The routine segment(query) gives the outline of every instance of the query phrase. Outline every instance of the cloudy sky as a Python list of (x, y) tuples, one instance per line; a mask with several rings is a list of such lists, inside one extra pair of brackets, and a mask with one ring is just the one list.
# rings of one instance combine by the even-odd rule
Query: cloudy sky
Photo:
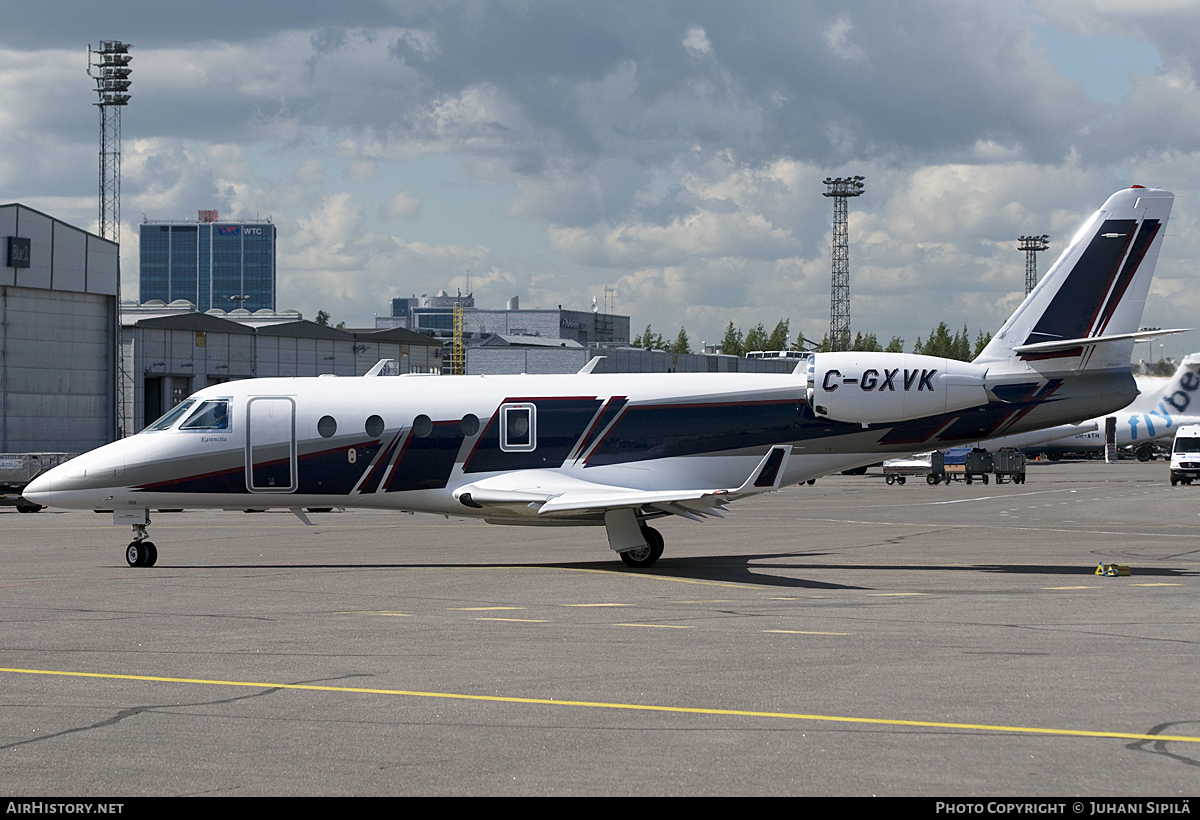
[[(6, 0), (0, 20), (0, 202), (17, 201), (95, 230), (98, 120), (85, 47), (113, 37), (134, 44), (132, 103), (123, 113), (122, 264), (126, 297), (137, 292), (137, 222), (192, 217), (212, 207), (229, 219), (268, 216), (279, 226), (279, 305), (367, 327), (399, 297), (471, 286), (482, 308), (519, 295), (522, 306), (587, 308), (611, 287), (616, 311), (671, 338), (684, 324), (694, 342), (717, 340), (730, 320), (743, 328), (790, 318), (792, 329), (819, 338), (828, 328), (832, 205), (821, 182), (826, 176), (864, 175), (866, 194), (850, 202), (852, 328), (912, 342), (940, 321), (994, 331), (1023, 296), (1024, 256), (1015, 249), (1017, 235), (1048, 233), (1053, 249), (1040, 258), (1043, 272), (1076, 228), (1112, 191), (1133, 184), (1172, 189), (1177, 198), (1144, 325), (1200, 327), (1200, 92), (1200, 2), (1181, 0), (770, 2), (376, 0), (171, 3), (124, 0), (109, 4), (40, 0)], [(1200, 332), (1153, 349), (1176, 357), (1200, 348)]]

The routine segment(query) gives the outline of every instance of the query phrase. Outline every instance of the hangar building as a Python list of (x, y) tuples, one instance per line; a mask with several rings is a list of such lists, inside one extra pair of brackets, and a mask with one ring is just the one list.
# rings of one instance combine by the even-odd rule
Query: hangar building
[(119, 262), (118, 245), (21, 204), (0, 205), (0, 251), (4, 257), (0, 272), (0, 452), (85, 452), (117, 438), (117, 399), (115, 395), (117, 364)]

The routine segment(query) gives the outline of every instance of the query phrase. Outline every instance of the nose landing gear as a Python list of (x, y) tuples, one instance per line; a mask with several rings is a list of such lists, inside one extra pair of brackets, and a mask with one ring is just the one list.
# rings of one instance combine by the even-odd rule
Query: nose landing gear
[(157, 549), (153, 542), (149, 541), (146, 528), (150, 522), (148, 516), (146, 524), (131, 524), (134, 534), (134, 539), (128, 546), (126, 552), (126, 560), (130, 567), (152, 567), (157, 561)]

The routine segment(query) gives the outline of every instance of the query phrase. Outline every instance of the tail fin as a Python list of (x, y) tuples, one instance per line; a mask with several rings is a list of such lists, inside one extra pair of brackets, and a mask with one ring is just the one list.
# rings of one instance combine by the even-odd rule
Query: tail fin
[(1137, 331), (1174, 197), (1170, 192), (1137, 186), (1114, 193), (1080, 230), (1056, 262), (978, 357), (975, 363), (988, 365), (991, 373), (1032, 368), (1045, 373), (1128, 368), (1135, 341), (1149, 336)]
[[(1160, 402), (1164, 402), (1177, 413), (1184, 413), (1188, 411), (1193, 396), (1200, 387), (1200, 353), (1191, 353), (1184, 358), (1171, 378), (1162, 383), (1162, 387), (1152, 392), (1143, 392), (1128, 409), (1139, 412), (1156, 408)], [(1190, 411), (1194, 414), (1197, 408), (1193, 407)], [(1145, 387), (1141, 382), (1138, 386)]]

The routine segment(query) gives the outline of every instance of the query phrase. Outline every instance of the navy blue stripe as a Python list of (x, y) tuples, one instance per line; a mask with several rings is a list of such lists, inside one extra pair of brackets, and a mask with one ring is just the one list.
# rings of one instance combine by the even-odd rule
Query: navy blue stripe
[(549, 469), (561, 467), (601, 405), (599, 398), (570, 397), (566, 398), (540, 398), (506, 399), (504, 403), (525, 402), (536, 406), (536, 448), (527, 452), (506, 452), (500, 449), (500, 421), (498, 412), (493, 415), (463, 468), (464, 473), (529, 469)]
[(587, 460), (586, 466), (591, 467), (651, 459), (693, 455), (796, 441), (806, 437), (805, 433), (830, 426), (825, 422), (803, 422), (804, 401), (796, 399), (767, 402), (629, 406)]
[(782, 463), (784, 452), (783, 448), (775, 448), (772, 453), (756, 481), (754, 486), (758, 487), (771, 486), (775, 483), (776, 477)]
[(1160, 227), (1159, 220), (1145, 220), (1140, 228), (1133, 247), (1121, 272), (1118, 277), (1108, 301), (1101, 312), (1098, 332), (1102, 332), (1107, 325), (1118, 306), (1133, 277), (1136, 273)]
[(386, 485), (386, 492), (438, 489), (446, 487), (464, 438), (460, 420), (434, 422), (432, 432), (425, 437), (408, 436)]
[(1118, 219), (1104, 222), (1042, 315), (1024, 343), (1029, 344), (1088, 336), (1104, 299), (1111, 287), (1137, 226), (1136, 219)]

